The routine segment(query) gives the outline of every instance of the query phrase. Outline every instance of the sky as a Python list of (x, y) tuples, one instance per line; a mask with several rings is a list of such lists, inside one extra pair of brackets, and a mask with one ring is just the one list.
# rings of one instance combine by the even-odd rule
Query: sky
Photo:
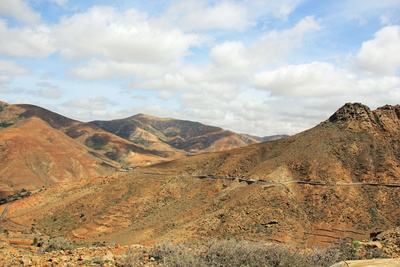
[(109, 120), (129, 117), (139, 113), (195, 121), (242, 133), (263, 136), (278, 134), (294, 134), (308, 129), (329, 118), (335, 111), (348, 102), (360, 102), (374, 109), (386, 105), (400, 104), (400, 0), (222, 0), (218, 1), (198, 0), (0, 0), (0, 100), (12, 104), (27, 103), (37, 105), (71, 118), (86, 122), (94, 120)]

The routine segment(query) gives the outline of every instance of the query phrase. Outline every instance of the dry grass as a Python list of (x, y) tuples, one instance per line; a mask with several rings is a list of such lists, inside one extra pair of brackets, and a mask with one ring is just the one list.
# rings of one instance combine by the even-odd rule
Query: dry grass
[(149, 252), (149, 256), (154, 258), (156, 262), (164, 266), (210, 266), (214, 267), (231, 266), (278, 266), (283, 267), (320, 266), (330, 266), (335, 263), (352, 257), (352, 253), (347, 246), (341, 244), (326, 248), (318, 248), (313, 250), (305, 251), (285, 245), (277, 244), (270, 244), (262, 242), (250, 243), (246, 241), (228, 240), (211, 240), (208, 244), (201, 246), (196, 246), (174, 245), (168, 243), (164, 243), (156, 246)]
[(40, 249), (39, 249), (38, 253), (42, 253), (61, 250), (67, 251), (65, 250), (71, 250), (73, 249), (73, 245), (72, 244), (69, 240), (62, 237), (54, 237), (56, 238), (51, 238), (44, 242), (44, 243)]

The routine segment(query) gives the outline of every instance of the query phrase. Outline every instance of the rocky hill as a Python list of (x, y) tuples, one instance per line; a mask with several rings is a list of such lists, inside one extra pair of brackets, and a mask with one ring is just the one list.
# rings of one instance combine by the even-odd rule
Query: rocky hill
[[(215, 237), (229, 237), (280, 242), (289, 242), (307, 247), (334, 243), (341, 239), (362, 240), (380, 232), (400, 225), (400, 194), (399, 187), (381, 185), (375, 186), (369, 183), (400, 184), (399, 131), (400, 106), (385, 106), (372, 111), (366, 106), (356, 103), (345, 105), (328, 119), (311, 129), (293, 136), (269, 142), (236, 149), (199, 155), (130, 171), (91, 179), (72, 185), (45, 191), (18, 201), (10, 208), (8, 218), (26, 226), (33, 226), (50, 235), (61, 235), (88, 242), (98, 242), (109, 241), (122, 244), (142, 243), (149, 244), (166, 240), (175, 242)], [(331, 183), (325, 184), (282, 183), (293, 180), (300, 181)], [(248, 182), (231, 177), (239, 177), (254, 181), (260, 180), (269, 182)], [(365, 182), (370, 184), (348, 184), (354, 182)]]
[(91, 124), (76, 121), (42, 108), (31, 105), (10, 105), (0, 101), (0, 190), (2, 195), (13, 194), (17, 189), (33, 190), (58, 184), (72, 182), (85, 178), (95, 177), (113, 172), (122, 166), (136, 166), (145, 165), (149, 162), (160, 162), (182, 156), (182, 153), (163, 151), (153, 151), (137, 145), (103, 130)]
[(2, 102), (0, 105), (0, 129), (8, 127), (19, 121), (29, 118), (35, 117), (45, 122), (54, 129), (60, 131), (69, 137), (77, 141), (91, 149), (113, 160), (119, 161), (127, 163), (142, 164), (146, 162), (158, 162), (173, 159), (182, 156), (182, 154), (171, 150), (151, 150), (139, 145), (134, 144), (126, 140), (97, 127), (89, 123), (85, 123), (70, 119), (61, 115), (42, 108), (37, 106), (24, 104), (16, 105), (12, 105)]
[(331, 182), (357, 182), (362, 181), (391, 183), (400, 181), (400, 154), (399, 150), (400, 132), (400, 106), (385, 106), (373, 111), (360, 103), (344, 105), (327, 120), (311, 129), (290, 137), (247, 147), (180, 160), (165, 164), (155, 166), (154, 171), (158, 168), (175, 170), (179, 169), (181, 174), (206, 174), (220, 176), (230, 176), (241, 177), (256, 180), (280, 181), (285, 180), (301, 180)]
[(220, 151), (249, 145), (259, 142), (250, 137), (225, 130), (218, 127), (208, 126), (200, 123), (169, 118), (159, 118), (143, 114), (139, 114), (128, 118), (109, 121), (92, 121), (91, 123), (107, 131), (115, 134), (125, 139), (137, 144), (142, 145), (150, 149), (165, 150), (171, 150), (180, 151), (190, 154), (198, 154), (208, 152)]
[(12, 193), (18, 189), (33, 190), (45, 188), (61, 183), (74, 182), (84, 178), (102, 175), (115, 171), (118, 166), (118, 163), (91, 149), (64, 134), (64, 132), (59, 130), (54, 127), (56, 119), (60, 118), (59, 123), (69, 124), (74, 122), (60, 116), (50, 117), (49, 123), (36, 116), (27, 116), (26, 109), (20, 106), (9, 105), (3, 102), (0, 105), (0, 124), (1, 128), (0, 133), (0, 188), (3, 193)]
[[(115, 167), (135, 167), (177, 159), (194, 153), (228, 149), (256, 142), (250, 138), (217, 128), (198, 123), (168, 119), (161, 119), (141, 114), (128, 119), (100, 123), (106, 130), (101, 129), (93, 124), (80, 122), (37, 106), (24, 104), (12, 105), (0, 101), (0, 133), (1, 137), (0, 150), (1, 165), (0, 178), (0, 190), (12, 194), (15, 190), (41, 188), (61, 182), (74, 181), (86, 176), (91, 177), (108, 173), (114, 171)], [(114, 131), (124, 139), (107, 131)], [(61, 147), (62, 142), (70, 144)]]

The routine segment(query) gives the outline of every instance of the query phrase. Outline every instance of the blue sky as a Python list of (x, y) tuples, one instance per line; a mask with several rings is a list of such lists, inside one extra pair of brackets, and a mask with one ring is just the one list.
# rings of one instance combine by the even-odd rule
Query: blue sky
[(137, 1), (119, 0), (84, 1), (68, 0), (1, 0), (0, 5), (0, 100), (13, 104), (28, 103), (38, 105), (72, 118), (84, 121), (124, 118), (140, 113), (196, 121), (239, 132), (263, 136), (277, 134), (292, 134), (311, 128), (328, 117), (346, 102), (361, 102), (373, 109), (388, 104), (400, 104), (400, 2), (396, 0), (339, 0), (335, 1), (305, 0), (236, 0), (209, 1), (205, 0)]

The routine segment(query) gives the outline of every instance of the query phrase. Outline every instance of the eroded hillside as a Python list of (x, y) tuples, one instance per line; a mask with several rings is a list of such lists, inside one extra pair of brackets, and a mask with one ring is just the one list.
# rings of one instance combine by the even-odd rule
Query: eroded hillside
[[(283, 139), (228, 151), (201, 155), (98, 178), (72, 186), (50, 190), (17, 202), (10, 210), (10, 218), (24, 225), (32, 225), (51, 235), (63, 235), (90, 242), (107, 240), (123, 244), (139, 243), (146, 244), (167, 240), (175, 242), (208, 237), (230, 237), (281, 242), (290, 242), (307, 246), (327, 244), (346, 238), (358, 240), (366, 238), (375, 233), (400, 225), (400, 187), (361, 185), (314, 185), (293, 183), (283, 184), (278, 182), (295, 180), (338, 183), (369, 182), (400, 184), (398, 147), (399, 141), (399, 106), (386, 106), (373, 111), (360, 104), (346, 104), (329, 119), (308, 131)], [(241, 182), (237, 179), (220, 179), (205, 177), (209, 175), (227, 177), (242, 177), (252, 180), (264, 180), (272, 183), (251, 183)], [(201, 177), (183, 176), (189, 174), (202, 175)]]
[(222, 129), (218, 127), (208, 126), (200, 123), (169, 118), (159, 118), (143, 114), (139, 114), (128, 118), (109, 121), (93, 121), (91, 123), (105, 130), (115, 134), (134, 143), (139, 144), (151, 149), (163, 150), (170, 150), (181, 151), (182, 153), (197, 154), (217, 151), (228, 150), (233, 148), (245, 146), (259, 142), (253, 138)]
[(152, 172), (163, 172), (183, 174), (205, 174), (209, 175), (242, 177), (255, 180), (276, 181), (303, 180), (329, 182), (352, 182), (361, 181), (391, 183), (399, 182), (400, 176), (400, 154), (399, 150), (400, 138), (400, 106), (385, 106), (372, 112), (365, 105), (357, 104), (346, 104), (328, 119), (310, 130), (283, 139), (222, 152), (203, 155), (193, 158), (182, 159), (152, 167)]

